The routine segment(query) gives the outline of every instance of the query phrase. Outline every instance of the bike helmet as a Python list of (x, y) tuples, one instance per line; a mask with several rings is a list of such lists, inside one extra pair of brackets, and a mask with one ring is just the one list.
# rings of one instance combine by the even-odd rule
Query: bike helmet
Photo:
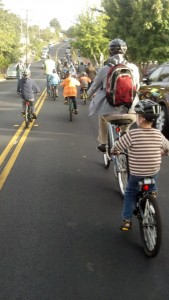
[(56, 69), (53, 69), (53, 73), (57, 73)]
[(22, 74), (23, 74), (24, 77), (26, 77), (30, 76), (31, 73), (29, 69), (25, 69)]
[(113, 40), (109, 43), (109, 52), (111, 56), (117, 54), (125, 54), (127, 50), (127, 46), (125, 42), (122, 40), (118, 38), (117, 38)]
[(86, 76), (88, 74), (86, 72), (82, 72), (81, 74), (82, 76)]
[(145, 119), (145, 120), (149, 121), (153, 121), (157, 119), (160, 115), (160, 111), (161, 111), (160, 105), (149, 99), (145, 99), (140, 101), (136, 105), (134, 109), (137, 114), (142, 115)]

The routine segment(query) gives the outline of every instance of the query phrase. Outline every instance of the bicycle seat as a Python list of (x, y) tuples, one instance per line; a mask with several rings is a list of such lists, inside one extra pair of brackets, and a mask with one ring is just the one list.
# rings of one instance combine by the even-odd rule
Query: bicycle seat
[(133, 121), (129, 119), (121, 119), (117, 120), (110, 120), (109, 123), (116, 125), (122, 126), (121, 125), (131, 124)]

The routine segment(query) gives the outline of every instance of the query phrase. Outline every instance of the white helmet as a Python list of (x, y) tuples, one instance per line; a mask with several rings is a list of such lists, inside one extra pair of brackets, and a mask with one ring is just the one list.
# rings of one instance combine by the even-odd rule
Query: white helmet
[(24, 77), (26, 77), (30, 76), (31, 73), (29, 69), (28, 68), (24, 70), (22, 74), (23, 74)]

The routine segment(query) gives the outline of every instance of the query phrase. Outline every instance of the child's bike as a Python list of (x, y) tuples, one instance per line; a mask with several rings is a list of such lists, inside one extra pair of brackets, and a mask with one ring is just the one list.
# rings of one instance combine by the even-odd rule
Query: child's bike
[(128, 161), (127, 152), (121, 153), (118, 155), (113, 155), (111, 154), (111, 150), (114, 146), (116, 141), (120, 138), (122, 134), (121, 127), (123, 125), (129, 124), (133, 121), (124, 119), (119, 119), (121, 120), (112, 120), (108, 122), (108, 142), (106, 146), (106, 151), (104, 154), (104, 166), (106, 169), (110, 167), (110, 162), (113, 162), (114, 168), (114, 173), (116, 178), (117, 178), (120, 191), (121, 195), (124, 196), (125, 191), (128, 180), (129, 174)]
[(58, 95), (57, 84), (52, 84), (51, 87), (51, 96), (52, 96), (54, 100), (54, 102), (57, 97), (58, 99)]
[(82, 91), (80, 95), (80, 99), (82, 99), (85, 105), (88, 98), (87, 91), (87, 87), (83, 87), (82, 90)]
[(29, 128), (30, 121), (31, 123), (33, 120), (33, 116), (31, 110), (31, 106), (30, 101), (25, 101), (25, 113), (24, 117), (25, 121), (25, 127), (28, 128)]
[(136, 208), (134, 212), (138, 219), (139, 223), (141, 238), (143, 246), (144, 252), (148, 257), (156, 257), (160, 249), (161, 243), (162, 232), (161, 225), (161, 218), (156, 196), (155, 197), (154, 192), (150, 192), (150, 185), (154, 184), (155, 180), (151, 177), (147, 177), (142, 180), (139, 181), (139, 188), (140, 190), (136, 204)]

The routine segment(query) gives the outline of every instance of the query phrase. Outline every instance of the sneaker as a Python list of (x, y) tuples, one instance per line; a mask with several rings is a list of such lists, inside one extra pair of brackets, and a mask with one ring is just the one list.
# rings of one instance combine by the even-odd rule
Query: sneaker
[(79, 114), (78, 113), (77, 109), (73, 109), (73, 113), (75, 114)]
[(133, 229), (132, 228), (132, 224), (131, 220), (127, 219), (125, 219), (120, 227), (121, 230), (126, 231)]
[(21, 112), (21, 115), (24, 116), (25, 116), (25, 112)]
[(97, 146), (97, 149), (102, 152), (104, 152), (102, 153), (106, 152), (106, 144), (101, 144)]
[(66, 101), (65, 99), (64, 104), (67, 105), (68, 103), (67, 99)]
[(35, 113), (31, 114), (33, 115), (33, 119), (37, 119), (37, 117)]

